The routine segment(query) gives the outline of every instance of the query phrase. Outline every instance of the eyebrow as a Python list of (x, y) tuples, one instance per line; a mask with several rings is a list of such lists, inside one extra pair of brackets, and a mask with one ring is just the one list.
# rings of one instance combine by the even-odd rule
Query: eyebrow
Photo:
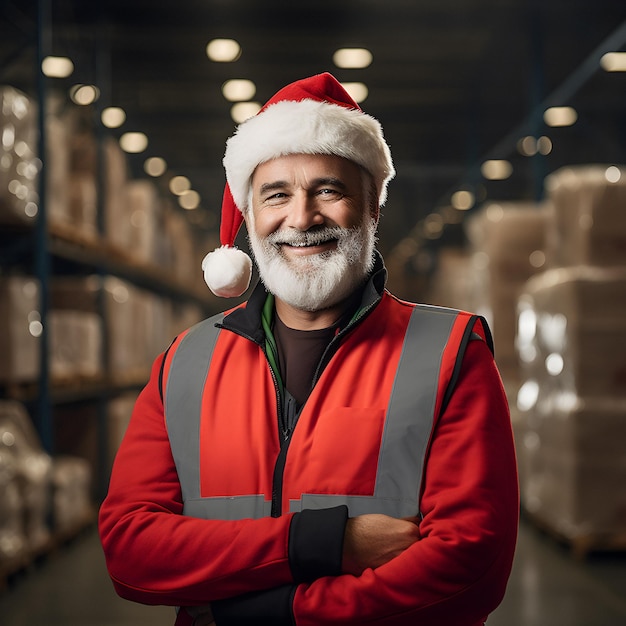
[[(341, 179), (334, 177), (319, 177), (321, 178), (314, 179), (311, 184), (311, 188), (314, 188), (326, 185), (330, 185), (342, 189), (346, 189), (346, 184)], [(289, 186), (289, 182), (279, 180), (262, 184), (258, 193), (263, 194), (285, 188)]]

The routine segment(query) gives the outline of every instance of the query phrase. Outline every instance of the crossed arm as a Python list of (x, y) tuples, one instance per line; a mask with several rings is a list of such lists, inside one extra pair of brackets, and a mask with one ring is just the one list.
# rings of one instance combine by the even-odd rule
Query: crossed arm
[(229, 618), (225, 605), (244, 607), (246, 594), (271, 595), (275, 590), (282, 603), (285, 624), (344, 623), (376, 622), (388, 624), (476, 624), (499, 603), (509, 574), (515, 542), (518, 506), (514, 455), (508, 415), (496, 371), (485, 365), (491, 358), (481, 351), (482, 342), (472, 342), (465, 357), (468, 362), (432, 443), (421, 506), (423, 517), (418, 527), (415, 519), (400, 520), (381, 515), (365, 515), (346, 520), (342, 528), (343, 550), (339, 571), (310, 580), (295, 580), (289, 558), (291, 516), (233, 521), (201, 520), (182, 516), (182, 504), (175, 466), (167, 454), (168, 445), (158, 393), (149, 386), (142, 395), (114, 471), (109, 494), (100, 512), (100, 531), (111, 575), (119, 595), (142, 603), (186, 606), (213, 605), (218, 624), (245, 623), (237, 617)]

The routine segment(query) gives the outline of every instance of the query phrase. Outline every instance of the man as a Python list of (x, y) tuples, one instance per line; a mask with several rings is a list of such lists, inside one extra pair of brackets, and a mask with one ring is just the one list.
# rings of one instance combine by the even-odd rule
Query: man
[(100, 532), (111, 576), (119, 595), (138, 602), (179, 606), (176, 624), (296, 624), (479, 625), (502, 599), (512, 563), (517, 528), (518, 500), (515, 460), (508, 410), (484, 321), (468, 313), (401, 302), (384, 289), (386, 270), (374, 246), (379, 212), (395, 170), (378, 121), (363, 113), (331, 75), (322, 74), (286, 86), (228, 141), (224, 160), (227, 182), (222, 210), (222, 246), (203, 262), (207, 284), (219, 295), (236, 295), (247, 289), (251, 264), (246, 255), (232, 246), (243, 219), (261, 279), (247, 303), (203, 322), (178, 337), (154, 365), (151, 379), (139, 398), (113, 470), (109, 493), (100, 510)]

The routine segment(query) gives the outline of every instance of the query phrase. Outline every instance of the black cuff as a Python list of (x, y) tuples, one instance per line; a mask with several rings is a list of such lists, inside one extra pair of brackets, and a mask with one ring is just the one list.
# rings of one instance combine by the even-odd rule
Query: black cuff
[(247, 594), (223, 600), (211, 601), (211, 608), (215, 622), (220, 626), (260, 626), (264, 625), (273, 626), (295, 626), (295, 620), (293, 616), (293, 599), (296, 589), (296, 585), (287, 585), (266, 590)]
[(289, 538), (289, 561), (293, 577), (295, 582), (310, 582), (324, 576), (336, 576), (342, 574), (342, 559), (345, 528), (348, 517), (348, 508), (344, 505), (336, 507), (316, 510), (306, 509), (294, 515), (291, 522)]

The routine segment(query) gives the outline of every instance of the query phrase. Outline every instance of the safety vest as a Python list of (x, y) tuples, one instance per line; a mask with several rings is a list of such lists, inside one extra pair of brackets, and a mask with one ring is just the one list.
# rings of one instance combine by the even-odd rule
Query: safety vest
[(224, 314), (215, 315), (190, 329), (173, 343), (164, 362), (162, 389), (167, 432), (182, 491), (184, 514), (207, 519), (237, 520), (347, 504), (350, 516), (376, 512), (398, 517), (417, 515), (425, 463), (432, 431), (452, 392), (468, 341), (481, 337), (492, 348), (488, 327), (482, 318), (457, 310), (402, 302), (385, 292), (377, 306), (343, 336), (306, 402), (288, 442), (280, 439), (277, 410), (280, 405), (275, 379), (260, 343), (223, 328)]

